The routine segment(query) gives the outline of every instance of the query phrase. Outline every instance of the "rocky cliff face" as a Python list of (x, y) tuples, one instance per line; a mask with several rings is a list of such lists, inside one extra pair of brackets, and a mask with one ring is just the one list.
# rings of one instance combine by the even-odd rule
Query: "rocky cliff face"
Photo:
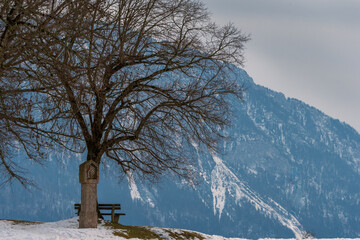
[[(360, 141), (360, 135), (351, 127), (327, 116), (318, 110), (295, 99), (287, 99), (284, 95), (255, 84), (245, 71), (236, 68), (235, 73), (238, 79), (247, 87), (246, 98), (243, 103), (234, 105), (235, 116), (232, 127), (223, 131), (230, 138), (220, 144), (220, 153), (215, 154), (204, 149), (195, 142), (187, 149), (194, 154), (194, 160), (198, 166), (199, 184), (191, 186), (172, 179), (166, 179), (158, 185), (148, 185), (130, 176), (120, 182), (116, 179), (121, 175), (116, 173), (110, 163), (105, 162), (102, 167), (98, 192), (99, 202), (120, 203), (127, 215), (119, 220), (124, 224), (163, 226), (190, 229), (215, 234), (248, 238), (269, 237), (299, 237), (305, 232), (309, 232), (318, 237), (360, 237)], [(80, 185), (78, 181), (78, 165), (82, 160), (82, 155), (64, 155), (51, 157), (46, 166), (28, 165), (38, 187), (26, 191), (16, 184), (11, 187), (0, 189), (0, 218), (22, 219), (44, 221), (58, 220), (74, 216), (73, 203), (80, 201)], [(19, 154), (19, 161), (27, 162)]]

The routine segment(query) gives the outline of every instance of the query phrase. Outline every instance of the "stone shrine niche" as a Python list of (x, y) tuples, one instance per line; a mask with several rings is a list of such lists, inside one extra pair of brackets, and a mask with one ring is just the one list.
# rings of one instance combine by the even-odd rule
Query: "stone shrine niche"
[(94, 183), (98, 183), (99, 179), (99, 167), (97, 163), (91, 160), (83, 163), (79, 166), (79, 182), (83, 184)]
[(91, 164), (88, 166), (87, 173), (87, 178), (90, 179), (95, 179), (97, 178), (96, 174), (97, 176), (97, 166), (93, 165), (95, 164)]

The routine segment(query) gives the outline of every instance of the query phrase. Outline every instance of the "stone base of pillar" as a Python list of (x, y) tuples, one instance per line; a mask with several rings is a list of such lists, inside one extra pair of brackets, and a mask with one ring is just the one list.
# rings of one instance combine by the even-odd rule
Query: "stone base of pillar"
[(97, 184), (95, 183), (90, 183), (84, 184), (85, 183), (81, 184), (81, 208), (79, 216), (79, 228), (97, 228), (98, 221), (97, 206)]

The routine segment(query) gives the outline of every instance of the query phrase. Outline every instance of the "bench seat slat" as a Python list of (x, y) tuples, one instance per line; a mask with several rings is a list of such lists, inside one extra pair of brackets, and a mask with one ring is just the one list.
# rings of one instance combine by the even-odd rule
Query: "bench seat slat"
[[(107, 215), (105, 216), (112, 215), (112, 213), (111, 213), (101, 213), (101, 215)], [(124, 213), (115, 213), (115, 215), (127, 215)]]
[(100, 208), (100, 206), (120, 206), (120, 204), (98, 204)]
[[(99, 206), (99, 210), (111, 210), (114, 208), (110, 207), (103, 207)], [(114, 207), (115, 210), (119, 210), (122, 208), (118, 206), (119, 207)]]

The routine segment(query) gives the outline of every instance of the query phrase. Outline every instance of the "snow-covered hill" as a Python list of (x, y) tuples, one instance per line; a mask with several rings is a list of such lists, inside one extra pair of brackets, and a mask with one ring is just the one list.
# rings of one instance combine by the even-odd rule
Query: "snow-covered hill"
[[(199, 184), (191, 186), (172, 179), (165, 179), (158, 185), (148, 185), (130, 176), (126, 177), (119, 183), (121, 175), (111, 163), (105, 162), (102, 167), (98, 191), (99, 203), (121, 203), (126, 216), (119, 221), (124, 224), (182, 228), (229, 237), (253, 238), (268, 237), (301, 237), (305, 233), (324, 238), (342, 237), (353, 238), (360, 237), (360, 135), (351, 127), (327, 116), (318, 110), (298, 100), (287, 98), (282, 94), (255, 84), (245, 71), (237, 68), (233, 74), (247, 87), (246, 98), (243, 103), (234, 105), (235, 118), (232, 127), (223, 131), (230, 138), (220, 144), (220, 153), (215, 154), (194, 143), (186, 149), (194, 155), (194, 161), (198, 166)], [(0, 218), (4, 218), (43, 221), (56, 221), (74, 216), (73, 204), (80, 201), (80, 186), (78, 182), (78, 165), (84, 160), (82, 155), (70, 155), (65, 152), (59, 156), (52, 155), (46, 166), (31, 165), (19, 155), (19, 160), (28, 168), (38, 186), (27, 191), (17, 184), (0, 190)]]
[[(246, 240), (239, 238), (225, 238), (221, 236), (204, 234), (197, 232), (180, 229), (149, 227), (125, 226), (113, 224), (108, 225), (105, 221), (99, 224), (97, 229), (78, 229), (78, 218), (72, 218), (56, 222), (38, 223), (40, 222), (31, 222), (4, 220), (0, 220), (0, 240), (72, 240), (110, 240), (141, 239), (147, 239), (180, 240), (187, 240), (191, 239), (196, 240)], [(343, 239), (339, 238), (335, 240), (360, 240), (358, 239)], [(295, 239), (287, 239), (291, 240)]]
[(151, 227), (117, 226), (121, 228), (121, 229), (114, 227), (114, 223), (110, 226), (103, 222), (99, 225), (97, 229), (79, 229), (77, 217), (56, 222), (41, 223), (14, 221), (0, 220), (0, 240), (70, 240), (114, 240), (137, 239), (158, 239), (178, 240), (181, 239), (223, 240), (242, 240), (238, 238), (226, 238), (219, 236), (213, 236), (201, 233), (179, 229), (175, 229)]

